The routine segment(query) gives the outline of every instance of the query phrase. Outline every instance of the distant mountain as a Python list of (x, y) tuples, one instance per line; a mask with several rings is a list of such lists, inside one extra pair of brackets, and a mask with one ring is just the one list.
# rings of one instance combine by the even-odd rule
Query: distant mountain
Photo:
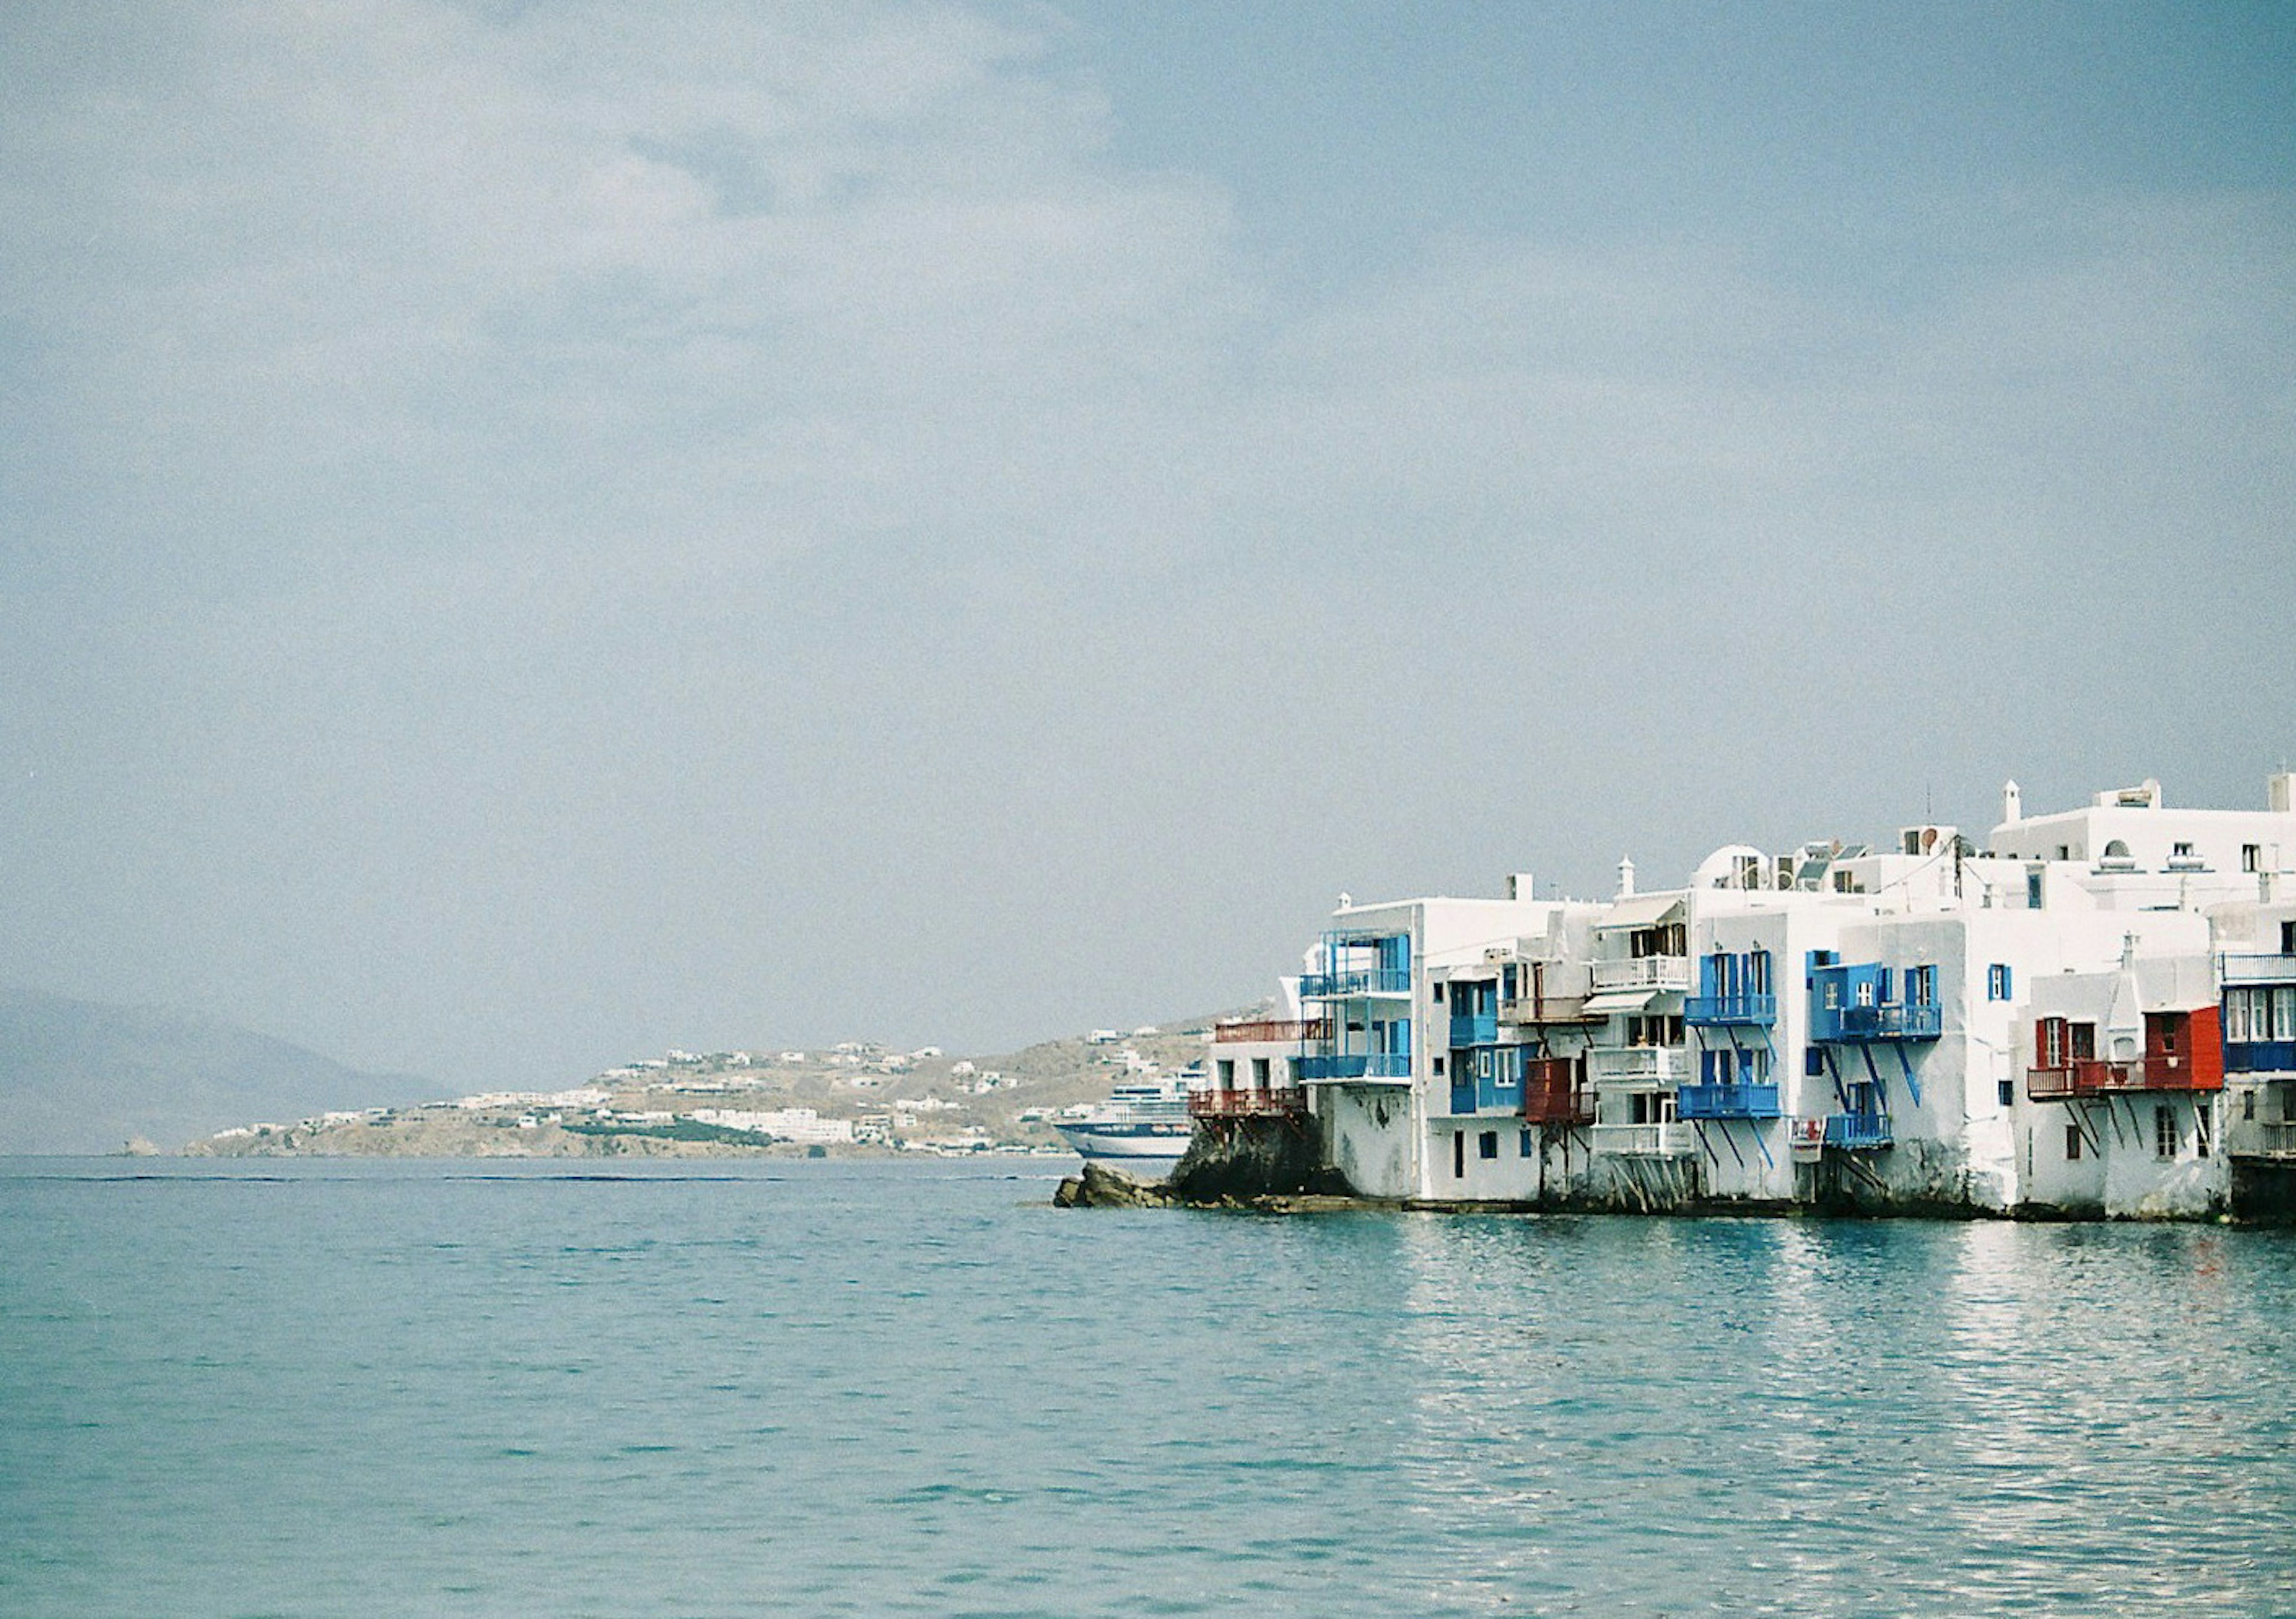
[(115, 1006), (0, 987), (0, 1154), (117, 1153), (134, 1137), (172, 1149), (218, 1130), (258, 1120), (291, 1121), (324, 1111), (405, 1103), (439, 1095), (440, 1087), (413, 1075), (360, 1073), (305, 1049), (213, 1019), (160, 1009)]

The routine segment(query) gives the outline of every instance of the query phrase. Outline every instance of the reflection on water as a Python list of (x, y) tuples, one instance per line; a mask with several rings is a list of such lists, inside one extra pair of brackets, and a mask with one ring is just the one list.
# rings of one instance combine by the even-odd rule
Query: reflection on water
[(1500, 1612), (1637, 1615), (2296, 1612), (2296, 1434), (2290, 1426), (2296, 1244), (2276, 1234), (2188, 1228), (1368, 1214), (1288, 1219), (1047, 1208), (1050, 1182), (835, 1164), (689, 1179), (640, 1173), (611, 1182), (425, 1166), (281, 1165), (274, 1174), (0, 1173), (0, 1613), (587, 1615), (694, 1614), (1380, 1615)]
[(2291, 1292), (2284, 1239), (2208, 1228), (2087, 1228), (1864, 1222), (1421, 1218), (1407, 1226), (1414, 1431), (1403, 1460), (1434, 1544), (1429, 1596), (1461, 1609), (1541, 1606), (1604, 1612), (1976, 1613), (2095, 1607), (2100, 1611), (2268, 1612), (2290, 1597), (2296, 1474), (2286, 1423)]

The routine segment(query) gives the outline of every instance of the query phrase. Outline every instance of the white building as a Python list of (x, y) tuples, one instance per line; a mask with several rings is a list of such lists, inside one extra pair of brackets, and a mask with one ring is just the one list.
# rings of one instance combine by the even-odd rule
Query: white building
[(1629, 861), (1610, 900), (1532, 900), (1527, 877), (1510, 880), (1510, 897), (1342, 904), (1273, 1015), (1214, 1029), (1211, 1083), (1198, 1112), (1312, 1117), (1324, 1159), (1367, 1197), (1618, 1208), (1806, 1205), (2123, 1216), (2196, 1215), (2226, 1206), (2237, 1179), (2251, 1198), (2296, 1194), (2296, 817), (2287, 773), (2271, 777), (2262, 811), (2171, 810), (2152, 781), (2065, 813), (2025, 818), (2014, 783), (1984, 850), (1948, 826), (1908, 826), (1884, 849), (1817, 842), (1776, 856), (1741, 845), (1717, 850), (1678, 888), (1638, 892)]

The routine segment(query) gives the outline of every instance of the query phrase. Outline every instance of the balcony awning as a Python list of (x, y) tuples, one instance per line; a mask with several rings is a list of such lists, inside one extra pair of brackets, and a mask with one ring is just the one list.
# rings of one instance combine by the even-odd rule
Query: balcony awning
[(1595, 925), (1600, 929), (1649, 927), (1667, 920), (1684, 907), (1685, 898), (1681, 894), (1660, 894), (1632, 896), (1617, 902)]
[(1583, 1013), (1588, 1016), (1601, 1016), (1617, 1012), (1632, 1012), (1643, 1010), (1660, 992), (1657, 989), (1645, 987), (1609, 991), (1594, 995), (1584, 1003)]

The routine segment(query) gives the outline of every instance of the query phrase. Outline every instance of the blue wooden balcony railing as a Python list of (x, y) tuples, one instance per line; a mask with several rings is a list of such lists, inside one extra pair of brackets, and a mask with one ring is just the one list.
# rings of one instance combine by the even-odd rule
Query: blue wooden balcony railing
[(1776, 1002), (1775, 994), (1740, 993), (1725, 994), (1692, 996), (1685, 1003), (1685, 1021), (1693, 1026), (1769, 1026), (1775, 1023)]
[(1773, 1119), (1781, 1116), (1779, 1088), (1775, 1083), (1726, 1083), (1685, 1085), (1677, 1093), (1677, 1117), (1687, 1120)]
[(1411, 973), (1408, 966), (1391, 966), (1303, 975), (1299, 991), (1303, 999), (1332, 999), (1356, 995), (1407, 993), (1411, 988)]
[(1300, 1059), (1300, 1079), (1307, 1082), (1360, 1079), (1409, 1079), (1411, 1073), (1411, 1059), (1408, 1051), (1308, 1056)]
[(1820, 1043), (1851, 1043), (1895, 1040), (1935, 1040), (1942, 1034), (1942, 1008), (1936, 1004), (1889, 1003), (1880, 1005), (1827, 1007), (1814, 1004), (1811, 1010), (1811, 1040)]
[(1856, 1150), (1889, 1147), (1892, 1141), (1891, 1121), (1886, 1114), (1836, 1114), (1826, 1118), (1824, 1137), (1825, 1146)]

